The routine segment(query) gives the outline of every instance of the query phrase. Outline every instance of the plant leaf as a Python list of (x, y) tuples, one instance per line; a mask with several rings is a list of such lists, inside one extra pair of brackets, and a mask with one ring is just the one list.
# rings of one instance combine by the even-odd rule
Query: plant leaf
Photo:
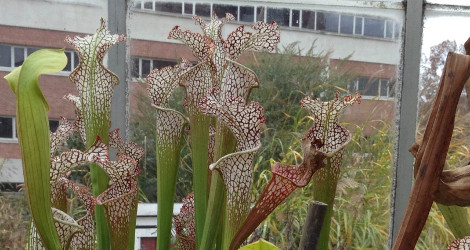
[(269, 242), (262, 239), (261, 239), (256, 242), (249, 244), (239, 249), (242, 250), (279, 250), (281, 249), (277, 247), (273, 244)]
[[(235, 237), (231, 245), (230, 249), (236, 249), (256, 228), (283, 200), (298, 187), (302, 187), (306, 186), (314, 174), (319, 171), (324, 171), (325, 162), (332, 162), (335, 173), (339, 173), (339, 167), (342, 162), (342, 151), (351, 138), (350, 133), (338, 124), (338, 118), (343, 108), (356, 102), (360, 102), (360, 96), (353, 97), (347, 96), (340, 100), (338, 91), (335, 99), (329, 102), (322, 102), (319, 100), (313, 100), (308, 97), (303, 99), (301, 104), (309, 110), (314, 118), (314, 125), (311, 129), (307, 131), (302, 139), (302, 145), (303, 159), (301, 164), (297, 165), (289, 165), (277, 162), (273, 165), (271, 171), (274, 175), (266, 187)], [(321, 185), (316, 183), (315, 187)], [(318, 176), (328, 176), (324, 174)]]
[[(109, 31), (106, 27), (104, 19), (101, 19), (101, 24), (95, 34), (82, 37), (68, 37), (64, 40), (74, 46), (80, 58), (79, 66), (70, 74), (70, 80), (76, 84), (78, 90), (80, 102), (75, 101), (76, 105), (79, 110), (76, 122), (86, 146), (89, 147), (95, 140), (97, 135), (101, 137), (104, 143), (108, 145), (109, 135), (111, 108), (111, 104), (114, 86), (120, 83), (117, 76), (106, 68), (103, 64), (103, 59), (109, 48), (117, 43), (126, 39), (124, 35), (111, 35)], [(102, 206), (96, 206), (95, 219), (97, 225), (98, 244), (97, 249), (109, 249), (109, 229), (106, 221), (104, 212)], [(90, 164), (90, 172), (92, 183), (93, 194), (97, 196), (104, 192), (108, 187), (108, 176), (104, 173), (100, 167), (95, 164)]]
[(77, 224), (82, 227), (83, 227), (83, 231), (77, 233), (72, 237), (70, 246), (71, 245), (72, 249), (83, 249), (90, 250), (95, 249), (95, 227), (93, 217), (94, 210), (96, 203), (96, 199), (90, 194), (90, 190), (86, 187), (82, 185), (73, 182), (63, 177), (58, 180), (58, 185), (63, 185), (74, 193), (82, 203), (87, 212), (83, 217), (77, 220)]
[(67, 62), (67, 58), (64, 53), (64, 50), (53, 50), (43, 49), (35, 52), (26, 58), (22, 66), (16, 69), (5, 77), (9, 83), (17, 98), (17, 123), (18, 135), (22, 156), (23, 169), (26, 191), (28, 198), (28, 202), (37, 230), (43, 241), (45, 246), (51, 249), (59, 249), (61, 246), (51, 211), (49, 177), (50, 152), (49, 127), (47, 115), (48, 105), (38, 85), (39, 76), (42, 74), (58, 72), (64, 68)]
[(124, 35), (111, 35), (109, 31), (106, 27), (104, 19), (101, 19), (101, 24), (95, 34), (83, 37), (67, 37), (65, 41), (69, 43), (75, 47), (80, 58), (80, 64), (70, 75), (70, 80), (76, 84), (80, 96), (81, 112), (82, 118), (88, 134), (85, 140), (94, 141), (96, 135), (95, 130), (99, 127), (105, 126), (109, 127), (111, 100), (113, 93), (114, 86), (119, 84), (119, 79), (115, 74), (106, 69), (103, 63), (103, 58), (110, 47), (126, 39)]
[(181, 209), (180, 208), (180, 213), (174, 216), (174, 222), (177, 240), (178, 240), (178, 249), (185, 250), (189, 250), (196, 249), (196, 232), (195, 227), (194, 204), (194, 197), (192, 192), (187, 197), (183, 198), (183, 205)]
[(111, 240), (110, 241), (113, 249), (127, 249), (129, 238), (128, 233), (129, 235), (130, 218), (134, 213), (137, 206), (136, 202), (137, 192), (137, 177), (140, 172), (137, 162), (130, 156), (119, 154), (117, 161), (104, 161), (99, 163), (100, 167), (107, 173), (110, 178), (110, 186), (96, 198), (98, 205), (103, 205), (105, 209), (105, 213), (110, 231)]
[(62, 117), (61, 118), (60, 122), (59, 120), (59, 125), (54, 133), (50, 132), (50, 154), (51, 158), (53, 157), (57, 150), (59, 146), (67, 140), (73, 133), (76, 129), (76, 128), (73, 123), (70, 123), (66, 118)]
[(253, 34), (244, 30), (244, 26), (239, 26), (236, 30), (229, 34), (228, 38), (224, 43), (227, 52), (231, 60), (237, 60), (240, 55), (246, 50), (261, 51), (265, 50), (269, 51), (273, 51), (276, 47), (280, 40), (280, 28), (278, 24), (274, 21), (271, 23), (257, 22), (252, 28), (257, 32)]
[(168, 108), (168, 100), (172, 93), (178, 86), (179, 75), (182, 69), (189, 67), (189, 62), (184, 59), (182, 63), (173, 67), (168, 67), (158, 70), (154, 70), (147, 76), (146, 80), (148, 93), (156, 110), (157, 117), (156, 118), (156, 142), (157, 164), (157, 186), (158, 212), (161, 216), (157, 217), (157, 234), (161, 237), (157, 237), (157, 243), (158, 249), (169, 249), (171, 236), (173, 203), (175, 194), (178, 168), (179, 168), (182, 136), (184, 127), (188, 120), (179, 112)]
[(447, 250), (452, 250), (469, 249), (470, 247), (470, 236), (466, 236), (466, 237), (459, 239), (454, 240), (447, 248)]

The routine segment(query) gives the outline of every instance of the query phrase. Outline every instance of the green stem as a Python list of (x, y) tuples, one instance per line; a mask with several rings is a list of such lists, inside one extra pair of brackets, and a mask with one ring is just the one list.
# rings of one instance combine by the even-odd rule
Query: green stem
[(196, 242), (197, 246), (200, 246), (202, 239), (206, 214), (208, 194), (208, 144), (209, 138), (210, 116), (202, 115), (199, 111), (190, 115), (190, 126), (193, 167), (193, 179), (194, 201), (196, 235)]
[[(138, 191), (137, 191), (134, 202), (134, 207), (132, 208), (131, 215), (129, 221), (129, 235), (128, 246), (128, 250), (132, 250), (134, 249), (135, 241), (135, 233), (136, 223), (137, 211), (139, 195), (138, 196)], [(137, 179), (137, 187), (139, 187), (139, 184)]]
[[(174, 199), (176, 187), (177, 176), (180, 160), (181, 140), (178, 141), (167, 146), (157, 146), (157, 193), (158, 205), (157, 228), (157, 249), (166, 250), (170, 248), (170, 244), (172, 223)], [(161, 140), (157, 134), (157, 141)]]
[[(97, 237), (97, 249), (104, 250), (110, 250), (110, 233), (105, 214), (104, 207), (101, 205), (96, 205), (95, 210), (95, 217)], [(105, 171), (97, 164), (93, 163), (94, 164), (90, 164), (90, 173), (92, 184), (92, 194), (96, 197), (105, 191), (108, 187), (109, 177)], [(94, 122), (96, 123), (92, 123), (86, 128), (87, 133), (86, 137), (86, 147), (89, 148), (95, 141), (97, 135), (101, 137), (103, 143), (109, 146), (109, 125), (104, 125), (104, 122), (100, 123), (98, 119)]]
[(51, 50), (44, 49), (35, 52), (26, 58), (22, 66), (15, 69), (5, 77), (16, 96), (17, 127), (19, 144), (21, 149), (23, 172), (24, 177), (26, 194), (28, 198), (28, 202), (35, 225), (44, 245), (48, 249), (60, 249), (61, 245), (57, 231), (53, 219), (51, 208), (50, 185), (50, 145), (49, 130), (47, 114), (49, 107), (47, 102), (39, 87), (38, 81), (41, 74), (54, 73), (59, 71), (65, 67), (67, 60), (63, 49), (55, 50)]
[[(206, 218), (206, 222), (204, 230), (203, 241), (207, 241), (209, 244), (203, 246), (211, 247), (213, 244), (213, 239), (217, 229), (217, 224), (223, 216), (225, 222), (229, 219), (225, 217), (228, 213), (222, 213), (225, 207), (225, 190), (223, 180), (218, 172), (214, 171), (212, 174), (212, 179), (210, 192), (210, 196), (207, 215), (212, 215), (207, 217)], [(216, 127), (216, 133), (214, 151), (214, 162), (223, 156), (236, 151), (236, 139), (229, 128), (222, 122), (218, 121)], [(232, 229), (227, 229), (229, 223), (224, 223), (220, 244), (222, 245), (222, 249), (228, 249), (232, 239), (238, 229), (231, 225)], [(209, 248), (200, 248), (203, 249), (211, 249)]]
[(447, 223), (455, 238), (459, 239), (464, 237), (470, 235), (470, 224), (469, 224), (467, 211), (465, 207), (453, 206), (448, 206), (437, 203), (437, 204)]
[(336, 191), (337, 184), (339, 176), (339, 166), (332, 166), (331, 161), (332, 163), (332, 158), (327, 158), (327, 163), (324, 168), (319, 170), (314, 174), (313, 179), (314, 186), (313, 187), (313, 199), (327, 204), (328, 206), (325, 216), (323, 225), (321, 230), (320, 237), (318, 242), (317, 249), (328, 249), (329, 243), (329, 237), (333, 207)]
[(238, 229), (238, 225), (235, 225), (230, 221), (229, 216), (230, 213), (226, 210), (224, 214), (224, 221), (223, 226), (222, 244), (222, 249), (229, 249), (232, 241), (239, 228)]
[(223, 180), (220, 174), (213, 172), (211, 176), (211, 185), (209, 195), (208, 205), (208, 209), (206, 215), (206, 219), (204, 225), (203, 235), (201, 241), (200, 249), (212, 249), (214, 244), (215, 237), (213, 236), (216, 234), (221, 221), (221, 213), (224, 206), (224, 196), (225, 196)]

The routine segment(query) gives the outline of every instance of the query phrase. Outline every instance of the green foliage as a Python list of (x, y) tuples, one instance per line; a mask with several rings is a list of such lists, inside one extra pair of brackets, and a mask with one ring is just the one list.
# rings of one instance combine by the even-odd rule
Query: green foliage
[(249, 244), (239, 249), (242, 250), (274, 250), (281, 249), (274, 245), (262, 239), (261, 239), (257, 241), (257, 242)]

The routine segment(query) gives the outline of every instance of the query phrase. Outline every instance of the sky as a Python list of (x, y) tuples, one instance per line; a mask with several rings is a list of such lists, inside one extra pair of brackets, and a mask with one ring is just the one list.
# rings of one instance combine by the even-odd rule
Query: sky
[(465, 13), (461, 13), (457, 15), (450, 15), (453, 13), (447, 12), (431, 12), (425, 14), (423, 37), (422, 52), (429, 55), (430, 47), (436, 45), (445, 40), (455, 40), (459, 45), (464, 44), (466, 40), (470, 37), (470, 12)]

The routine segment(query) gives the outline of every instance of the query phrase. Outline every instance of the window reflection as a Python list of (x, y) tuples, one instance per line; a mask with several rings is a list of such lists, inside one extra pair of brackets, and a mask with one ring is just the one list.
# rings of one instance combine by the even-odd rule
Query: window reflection
[(275, 21), (276, 22), (281, 26), (289, 26), (289, 9), (285, 8), (279, 9), (272, 8), (268, 8), (267, 13), (267, 22)]
[(248, 22), (254, 22), (254, 7), (252, 6), (240, 6), (240, 17), (239, 21)]

